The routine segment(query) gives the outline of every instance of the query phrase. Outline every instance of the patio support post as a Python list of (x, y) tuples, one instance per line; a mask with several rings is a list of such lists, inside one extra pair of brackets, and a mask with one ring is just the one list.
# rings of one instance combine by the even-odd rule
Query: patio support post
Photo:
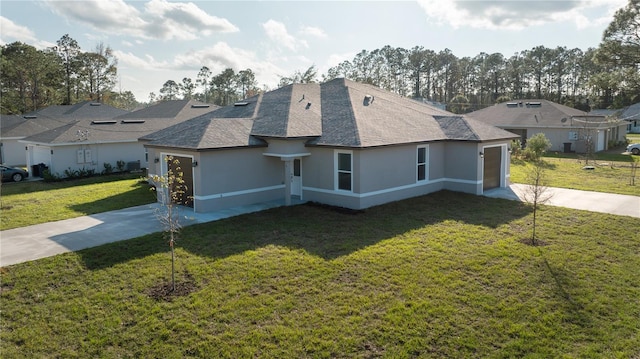
[(285, 165), (284, 168), (285, 174), (284, 172), (285, 192), (285, 205), (290, 207), (291, 203), (291, 191), (293, 172), (293, 158), (281, 158)]

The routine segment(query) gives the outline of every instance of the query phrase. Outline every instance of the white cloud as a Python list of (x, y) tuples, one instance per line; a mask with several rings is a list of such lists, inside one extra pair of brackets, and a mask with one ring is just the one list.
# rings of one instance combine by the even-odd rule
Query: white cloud
[(3, 38), (8, 38), (23, 42), (33, 42), (37, 40), (34, 33), (28, 28), (24, 26), (19, 25), (15, 23), (11, 20), (0, 15), (0, 32)]
[(552, 22), (573, 22), (579, 28), (607, 23), (611, 20), (612, 11), (624, 5), (627, 0), (589, 0), (567, 1), (536, 1), (532, 0), (504, 1), (440, 0), (417, 0), (431, 21), (435, 21), (441, 24), (447, 24), (455, 28), (466, 27), (499, 30), (519, 30), (532, 26), (537, 26)]
[(151, 70), (160, 70), (172, 68), (171, 67), (168, 62), (161, 62), (157, 61), (150, 55), (146, 54), (144, 59), (130, 52), (124, 52), (119, 50), (115, 50), (114, 55), (118, 60), (118, 64), (119, 68), (123, 69), (134, 68), (132, 69)]
[(320, 28), (316, 27), (309, 26), (305, 26), (301, 29), (300, 34), (304, 36), (310, 36), (322, 39), (324, 39), (328, 37), (324, 30)]
[(239, 29), (227, 20), (209, 15), (193, 3), (171, 3), (164, 0), (152, 0), (145, 4), (146, 14), (154, 18), (152, 29), (158, 32), (159, 37), (166, 39), (176, 38), (179, 39), (194, 39), (199, 37), (199, 33), (206, 35), (219, 32), (235, 32)]
[(222, 72), (225, 68), (231, 68), (235, 71), (250, 69), (255, 73), (258, 81), (266, 84), (275, 85), (279, 80), (277, 75), (286, 71), (270, 62), (258, 59), (254, 52), (238, 48), (234, 48), (223, 42), (218, 42), (212, 46), (195, 51), (176, 55), (171, 61), (158, 61), (149, 54), (142, 58), (130, 52), (114, 51), (114, 55), (118, 58), (119, 67), (126, 70), (155, 71), (167, 72), (167, 76), (172, 73), (179, 72), (183, 73), (189, 72), (194, 80), (202, 66), (206, 66), (215, 74)]
[(168, 2), (164, 0), (151, 0), (145, 4), (142, 12), (121, 0), (83, 0), (82, 6), (78, 6), (79, 2), (46, 0), (44, 1), (56, 14), (69, 20), (85, 24), (100, 32), (131, 36), (148, 39), (160, 39), (167, 40), (171, 39), (190, 40), (214, 33), (223, 32), (235, 32), (239, 29), (227, 20), (210, 15), (192, 3)]
[(44, 49), (44, 48), (56, 46), (55, 43), (44, 41), (37, 39), (34, 33), (28, 27), (22, 26), (5, 17), (0, 16), (0, 44), (4, 45), (12, 42), (19, 41), (31, 45), (38, 49)]
[(301, 46), (308, 47), (307, 42), (303, 40), (299, 40), (290, 34), (288, 32), (285, 25), (283, 23), (270, 19), (265, 23), (261, 24), (268, 38), (279, 48), (283, 47), (290, 50), (295, 52)]

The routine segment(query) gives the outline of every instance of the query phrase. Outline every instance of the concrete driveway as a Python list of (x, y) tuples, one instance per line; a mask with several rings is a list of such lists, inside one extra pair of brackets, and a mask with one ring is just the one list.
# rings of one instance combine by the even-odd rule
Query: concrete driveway
[[(545, 193), (551, 196), (545, 205), (549, 205), (610, 214), (640, 218), (640, 197), (636, 196), (614, 194), (549, 187)], [(488, 191), (483, 194), (488, 197), (525, 201), (525, 194), (528, 186), (523, 184), (513, 184), (508, 188), (501, 188)]]
[[(157, 204), (152, 204), (76, 218), (8, 230), (0, 232), (0, 266), (6, 266), (52, 256), (71, 251), (75, 251), (112, 242), (134, 238), (151, 233), (159, 232), (163, 230), (156, 216)], [(549, 188), (553, 196), (546, 204), (571, 208), (640, 218), (640, 197), (553, 188)], [(284, 201), (276, 201), (246, 206), (210, 213), (195, 213), (188, 209), (182, 209), (183, 226), (208, 222), (243, 214), (259, 211), (284, 205)], [(514, 184), (507, 188), (487, 191), (484, 196), (522, 201), (525, 185)]]

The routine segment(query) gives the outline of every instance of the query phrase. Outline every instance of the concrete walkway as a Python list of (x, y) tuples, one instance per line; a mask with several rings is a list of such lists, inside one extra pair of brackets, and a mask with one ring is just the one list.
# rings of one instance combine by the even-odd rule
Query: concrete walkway
[[(156, 216), (157, 204), (151, 204), (76, 218), (8, 230), (0, 232), (0, 266), (6, 266), (38, 259), (118, 241), (134, 238), (163, 230)], [(640, 197), (553, 188), (548, 188), (553, 197), (545, 204), (571, 208), (640, 218)], [(209, 213), (195, 213), (188, 209), (182, 208), (183, 226), (208, 222), (248, 213), (255, 212), (285, 205), (283, 200), (247, 206)], [(497, 189), (486, 192), (484, 196), (522, 201), (526, 185), (513, 184), (508, 188)]]
[[(156, 203), (149, 205), (145, 205), (58, 221), (7, 230), (0, 232), (0, 266), (6, 266), (52, 256), (71, 251), (75, 251), (104, 244), (138, 237), (148, 234), (163, 231), (162, 227), (156, 216), (157, 211), (161, 206)], [(194, 213), (190, 208), (180, 208), (181, 224), (185, 226), (213, 221), (282, 206), (285, 201), (275, 201), (253, 205), (245, 206), (209, 213)]]

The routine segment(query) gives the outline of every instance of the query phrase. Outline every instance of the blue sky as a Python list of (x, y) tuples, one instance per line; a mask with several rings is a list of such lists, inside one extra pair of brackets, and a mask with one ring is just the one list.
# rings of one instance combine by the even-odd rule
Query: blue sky
[(111, 47), (118, 59), (120, 89), (132, 91), (139, 101), (148, 101), (150, 91), (157, 94), (165, 81), (172, 80), (179, 82), (186, 76), (195, 80), (201, 67), (207, 66), (216, 74), (229, 67), (237, 71), (249, 68), (253, 70), (260, 85), (275, 88), (281, 76), (288, 76), (297, 70), (303, 71), (315, 64), (320, 74), (344, 60), (350, 60), (361, 50), (371, 51), (387, 45), (409, 49), (417, 45), (438, 52), (447, 48), (458, 57), (499, 52), (508, 57), (519, 51), (530, 49), (538, 45), (586, 49), (598, 46), (603, 32), (616, 10), (626, 5), (628, 0), (543, 1), (517, 0), (508, 1), (468, 0), (366, 1), (199, 1), (140, 0), (134, 1), (110, 0), (40, 1), (2, 0), (0, 4), (0, 42), (4, 44), (19, 41), (41, 48), (54, 45), (65, 33), (77, 40), (83, 51), (91, 51), (101, 42)]

